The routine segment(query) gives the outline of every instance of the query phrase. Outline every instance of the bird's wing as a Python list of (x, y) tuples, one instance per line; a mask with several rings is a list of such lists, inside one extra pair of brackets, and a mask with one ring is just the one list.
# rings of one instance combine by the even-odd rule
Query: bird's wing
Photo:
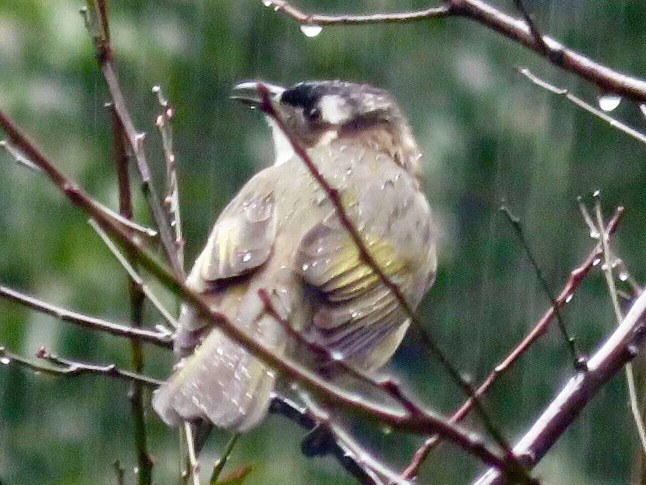
[[(395, 296), (382, 282), (377, 274), (363, 259), (356, 245), (335, 216), (317, 224), (306, 236), (301, 243), (297, 257), (297, 268), (307, 284), (316, 290), (320, 302), (315, 308), (311, 327), (305, 331), (313, 332), (312, 337), (342, 358), (351, 360), (364, 367), (375, 368), (390, 358), (404, 333), (395, 332), (406, 322), (406, 316)], [(365, 245), (382, 270), (399, 288), (403, 294), (409, 294), (413, 283), (411, 275), (413, 271), (395, 248), (383, 238), (373, 237), (369, 234), (364, 234)], [(399, 335), (395, 340), (388, 339), (395, 333)], [(386, 348), (378, 348), (382, 342)]]
[(265, 182), (265, 178), (256, 176), (246, 185), (238, 195), (225, 209), (214, 226), (205, 251), (195, 264), (201, 279), (208, 282), (242, 275), (263, 264), (269, 257), (276, 237), (277, 219), (275, 212), (274, 196), (271, 185)]

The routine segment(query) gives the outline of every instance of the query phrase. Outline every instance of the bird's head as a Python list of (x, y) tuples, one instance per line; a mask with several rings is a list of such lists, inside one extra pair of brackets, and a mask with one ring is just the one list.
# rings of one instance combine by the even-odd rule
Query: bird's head
[[(387, 91), (365, 84), (337, 81), (313, 81), (300, 83), (288, 88), (284, 88), (256, 81), (241, 83), (235, 86), (231, 97), (256, 107), (262, 108), (263, 97), (260, 85), (266, 88), (274, 108), (285, 124), (290, 134), (306, 149), (339, 141), (365, 144), (372, 149), (385, 152), (406, 168), (417, 174), (420, 153), (407, 121), (396, 102)], [(277, 164), (282, 163), (293, 155), (291, 144), (273, 118), (268, 116), (268, 121), (273, 130)]]

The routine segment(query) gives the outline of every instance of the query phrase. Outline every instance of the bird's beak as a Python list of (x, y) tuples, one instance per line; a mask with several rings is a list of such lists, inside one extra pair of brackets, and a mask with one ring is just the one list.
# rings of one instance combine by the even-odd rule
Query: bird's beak
[(285, 88), (260, 81), (250, 81), (240, 83), (234, 86), (231, 93), (230, 98), (237, 100), (251, 106), (253, 109), (261, 106), (263, 99), (260, 86), (264, 86), (268, 91), (272, 101), (278, 101), (280, 96), (285, 90)]

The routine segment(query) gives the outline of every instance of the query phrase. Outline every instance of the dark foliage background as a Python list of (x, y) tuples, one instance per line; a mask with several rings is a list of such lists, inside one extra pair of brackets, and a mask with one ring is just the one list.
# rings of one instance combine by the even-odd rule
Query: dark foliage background
[[(440, 273), (419, 313), (431, 333), (463, 372), (480, 381), (550, 306), (508, 224), (497, 211), (502, 199), (520, 216), (544, 273), (555, 292), (592, 246), (574, 198), (600, 189), (608, 213), (615, 204), (625, 204), (627, 213), (616, 241), (616, 249), (640, 282), (646, 275), (643, 250), (646, 225), (644, 147), (560, 98), (537, 89), (513, 70), (521, 65), (593, 102), (599, 93), (570, 74), (563, 74), (518, 46), (467, 20), (451, 19), (406, 25), (325, 28), (317, 38), (306, 38), (296, 24), (256, 1), (131, 1), (111, 2), (111, 24), (122, 85), (139, 129), (147, 133), (148, 156), (161, 175), (164, 170), (160, 142), (152, 121), (159, 106), (149, 88), (160, 83), (177, 111), (174, 128), (189, 265), (193, 260), (218, 212), (252, 174), (272, 161), (269, 133), (260, 117), (227, 99), (230, 88), (238, 80), (259, 78), (287, 85), (304, 79), (335, 78), (368, 82), (392, 91), (408, 115), (425, 155), (424, 180), (441, 229)], [(108, 112), (102, 106), (109, 99), (79, 12), (82, 1), (11, 0), (0, 3), (0, 106), (13, 116), (63, 169), (102, 202), (116, 208), (117, 196)], [(0, 479), (4, 483), (115, 483), (111, 462), (118, 458), (130, 473), (134, 465), (131, 413), (125, 384), (96, 377), (52, 378), (9, 366), (0, 368)], [(0, 284), (18, 288), (53, 303), (125, 323), (129, 315), (125, 275), (77, 210), (73, 209), (44, 178), (13, 163), (9, 155), (0, 152)], [(619, 375), (595, 400), (537, 469), (550, 484), (627, 483), (638, 445), (627, 404), (624, 379)], [(543, 31), (611, 67), (637, 75), (646, 73), (646, 4), (638, 0), (526, 1)], [(565, 347), (555, 328), (496, 387), (485, 403), (510, 441), (521, 434), (573, 371)], [(354, 483), (333, 460), (302, 458), (298, 447), (304, 432), (282, 418), (274, 417), (240, 441), (232, 465), (252, 463), (254, 469), (247, 483)], [(66, 357), (129, 366), (129, 344), (114, 337), (90, 333), (1, 300), (0, 305), (0, 345), (23, 355), (32, 355), (42, 344)], [(415, 341), (413, 333), (396, 357), (392, 368), (427, 405), (447, 414), (463, 400), (440, 367)], [(613, 326), (613, 316), (601, 274), (597, 272), (578, 292), (564, 313), (583, 350), (591, 351)], [(425, 466), (419, 483), (465, 483), (481, 467), (475, 460), (446, 445)], [(157, 483), (174, 483), (178, 466), (176, 433), (166, 429), (151, 411), (148, 420)], [(366, 443), (396, 466), (404, 466), (420, 439), (357, 423)], [(302, 1), (297, 5), (318, 12), (371, 12), (423, 8), (427, 1)], [(171, 356), (148, 348), (147, 373), (162, 378), (170, 369)], [(645, 120), (637, 106), (624, 101), (613, 114), (644, 130)], [(227, 439), (223, 433), (214, 435), (205, 453), (205, 469)], [(150, 221), (142, 199), (137, 206), (141, 220)], [(513, 2), (496, 1), (490, 3), (513, 12)], [(153, 310), (147, 322), (160, 323)], [(175, 302), (166, 294), (165, 302), (173, 309)]]

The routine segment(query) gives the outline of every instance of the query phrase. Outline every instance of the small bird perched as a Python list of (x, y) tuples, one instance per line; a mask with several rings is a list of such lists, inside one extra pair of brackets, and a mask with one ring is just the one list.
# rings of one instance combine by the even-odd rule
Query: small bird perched
[[(242, 330), (276, 352), (304, 361), (328, 378), (322, 358), (309, 356), (270, 313), (257, 292), (262, 289), (270, 296), (272, 308), (308, 340), (359, 369), (370, 372), (386, 364), (399, 345), (410, 323), (396, 298), (362, 256), (325, 192), (296, 153), (286, 135), (271, 116), (266, 116), (274, 134), (275, 164), (254, 176), (221, 213), (186, 282)], [(432, 284), (436, 270), (435, 240), (429, 205), (420, 188), (419, 165), (421, 155), (408, 124), (396, 102), (386, 91), (366, 85), (337, 81), (304, 82), (287, 89), (266, 84), (272, 104), (293, 138), (307, 153), (327, 182), (340, 195), (344, 210), (362, 236), (366, 249), (391, 281), (396, 284), (411, 306), (415, 308)], [(265, 415), (278, 374), (187, 307), (182, 307), (174, 346), (180, 358), (171, 377), (154, 394), (153, 407), (166, 423), (173, 426), (187, 420), (204, 419), (219, 427), (244, 432), (258, 423)], [(235, 85), (232, 97), (257, 107), (263, 107), (258, 82), (248, 82)]]

